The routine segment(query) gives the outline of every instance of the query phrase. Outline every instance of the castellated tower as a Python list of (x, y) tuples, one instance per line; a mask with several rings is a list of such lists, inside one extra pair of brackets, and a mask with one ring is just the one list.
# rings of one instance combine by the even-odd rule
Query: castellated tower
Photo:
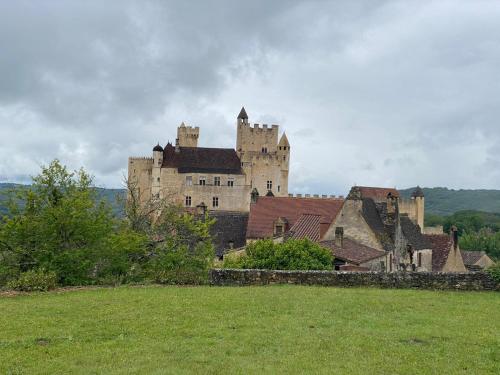
[(186, 126), (183, 121), (179, 127), (178, 126), (177, 133), (178, 145), (181, 147), (197, 147), (199, 135), (199, 127)]
[(251, 125), (248, 120), (248, 116), (243, 106), (237, 118), (237, 134), (236, 151), (241, 161), (246, 178), (246, 182), (253, 190), (255, 187), (261, 196), (267, 195), (284, 196), (288, 196), (288, 175), (289, 169), (290, 147), (287, 137), (284, 133), (278, 143), (279, 125), (273, 125), (269, 126), (265, 124), (261, 126), (258, 124)]

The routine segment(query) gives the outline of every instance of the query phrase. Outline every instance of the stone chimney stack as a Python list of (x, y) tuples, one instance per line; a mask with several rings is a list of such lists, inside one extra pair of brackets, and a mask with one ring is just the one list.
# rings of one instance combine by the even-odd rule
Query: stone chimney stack
[(344, 234), (344, 230), (343, 227), (337, 227), (335, 230), (335, 246), (341, 248), (343, 247), (343, 243), (344, 237), (343, 239)]

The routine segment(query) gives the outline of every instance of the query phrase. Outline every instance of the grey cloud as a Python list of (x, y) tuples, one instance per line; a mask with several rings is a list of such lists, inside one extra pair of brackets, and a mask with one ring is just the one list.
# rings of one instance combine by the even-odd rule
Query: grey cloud
[(20, 180), (23, 176), (36, 173), (38, 165), (55, 157), (75, 168), (83, 165), (94, 173), (99, 184), (119, 186), (128, 155), (148, 154), (153, 144), (174, 141), (176, 126), (182, 121), (201, 127), (200, 143), (206, 146), (235, 147), (235, 117), (241, 105), (245, 105), (253, 122), (278, 123), (286, 130), (292, 146), (291, 192), (344, 194), (352, 183), (396, 186), (500, 187), (498, 162), (500, 82), (496, 77), (500, 59), (500, 3), (485, 1), (310, 1), (263, 1), (245, 2), (223, 1), (126, 1), (17, 1), (0, 3), (0, 176), (7, 180)]

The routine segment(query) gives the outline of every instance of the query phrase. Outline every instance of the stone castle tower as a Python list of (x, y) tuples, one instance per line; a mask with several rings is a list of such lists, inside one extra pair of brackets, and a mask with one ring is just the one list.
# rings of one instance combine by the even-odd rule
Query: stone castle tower
[(261, 195), (288, 196), (288, 181), (290, 150), (290, 145), (284, 132), (278, 143), (278, 137), (279, 125), (272, 125), (269, 127), (264, 123), (261, 128), (258, 124), (251, 125), (248, 120), (248, 116), (243, 106), (237, 118), (237, 135), (236, 150), (242, 163), (242, 167), (246, 176), (246, 182), (251, 188), (256, 190)]
[(130, 157), (128, 167), (129, 181), (133, 182), (141, 201), (145, 203), (152, 199), (167, 199), (173, 203), (189, 208), (205, 205), (209, 210), (245, 212), (249, 211), (251, 191), (256, 191), (261, 195), (287, 196), (290, 146), (285, 134), (278, 140), (278, 125), (250, 126), (246, 112), (243, 107), (237, 119), (237, 149), (209, 148), (198, 147), (199, 127), (186, 126), (183, 122), (178, 128), (175, 145), (168, 143), (164, 148), (159, 144), (154, 147), (152, 157)]

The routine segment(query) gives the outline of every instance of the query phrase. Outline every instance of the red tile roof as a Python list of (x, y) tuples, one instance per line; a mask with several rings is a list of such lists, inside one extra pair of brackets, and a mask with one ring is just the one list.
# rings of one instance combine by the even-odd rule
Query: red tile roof
[(274, 222), (280, 217), (285, 218), (288, 222), (291, 229), (302, 214), (308, 214), (319, 215), (326, 222), (332, 222), (341, 210), (344, 200), (336, 198), (312, 198), (278, 197), (259, 197), (256, 203), (251, 203), (247, 234), (247, 238), (268, 238), (273, 236)]
[(389, 193), (398, 198), (400, 195), (397, 189), (391, 188), (370, 187), (358, 186), (362, 198), (371, 198), (376, 201), (386, 200)]
[(384, 256), (386, 253), (383, 251), (379, 250), (366, 246), (347, 238), (344, 238), (342, 247), (337, 247), (334, 240), (322, 241), (319, 244), (325, 247), (331, 249), (334, 256), (339, 259), (358, 265), (373, 259)]
[(290, 238), (299, 239), (308, 238), (312, 241), (317, 242), (320, 240), (320, 224), (322, 221), (322, 216), (313, 214), (302, 214), (295, 223), (290, 229)]
[(448, 256), (453, 245), (453, 240), (449, 235), (443, 234), (437, 235), (424, 235), (426, 239), (430, 242), (432, 250), (432, 271), (438, 272), (442, 270), (448, 258)]

